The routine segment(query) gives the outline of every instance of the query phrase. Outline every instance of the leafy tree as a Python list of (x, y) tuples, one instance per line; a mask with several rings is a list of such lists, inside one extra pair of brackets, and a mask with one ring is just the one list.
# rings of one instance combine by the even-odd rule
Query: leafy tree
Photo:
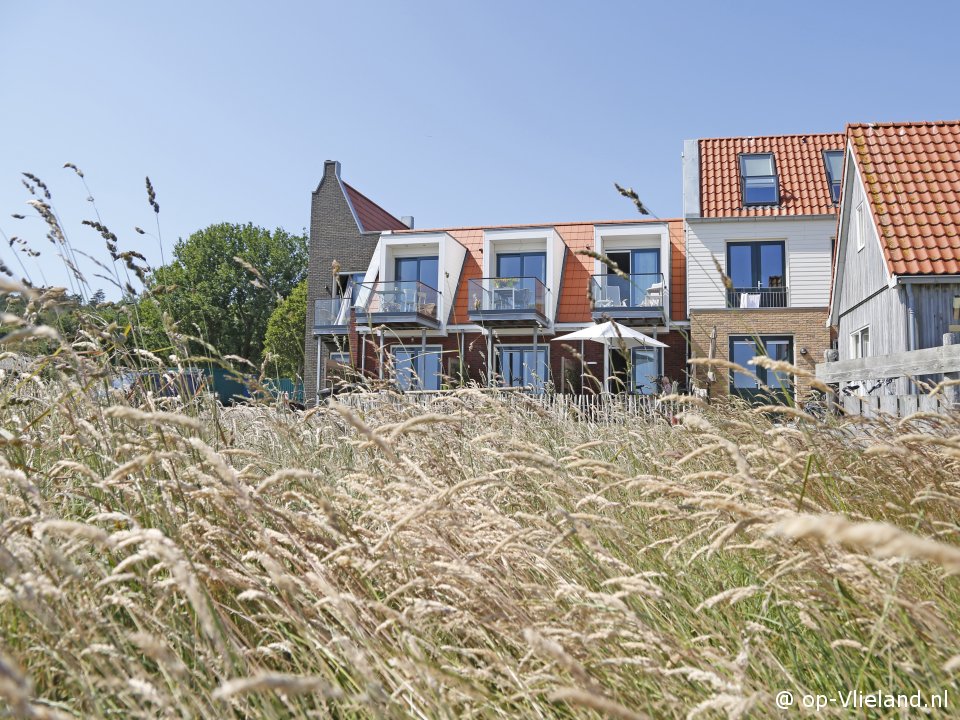
[[(159, 309), (170, 317), (181, 333), (198, 337), (224, 354), (238, 355), (258, 365), (262, 359), (263, 343), (268, 321), (279, 299), (288, 296), (305, 276), (307, 267), (307, 243), (305, 235), (291, 235), (281, 229), (270, 231), (250, 224), (242, 225), (223, 223), (209, 226), (176, 243), (171, 263), (155, 270), (148, 280), (144, 311), (140, 317), (152, 327), (146, 328), (145, 337), (164, 338)], [(201, 347), (191, 349), (206, 354)]]
[(301, 377), (304, 369), (304, 332), (306, 320), (307, 283), (305, 279), (279, 304), (269, 318), (264, 343), (265, 351), (275, 356), (276, 373), (284, 377)]

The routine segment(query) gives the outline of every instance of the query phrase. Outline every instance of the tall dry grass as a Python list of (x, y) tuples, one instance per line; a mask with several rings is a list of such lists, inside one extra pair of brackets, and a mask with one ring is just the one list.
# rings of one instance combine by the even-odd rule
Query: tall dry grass
[[(58, 342), (55, 329), (34, 327), (28, 311), (4, 345), (27, 353), (40, 338), (56, 347), (0, 377), (0, 705), (17, 717), (347, 717), (422, 718), (607, 716), (620, 718), (765, 717), (778, 715), (774, 693), (949, 691), (959, 702), (960, 416), (819, 422), (798, 412), (690, 405), (677, 426), (658, 420), (598, 424), (559, 417), (536, 404), (464, 390), (422, 406), (388, 399), (357, 410), (334, 405), (301, 412), (266, 404), (225, 408), (204, 397), (190, 402), (110, 391), (108, 380), (127, 361), (186, 366), (186, 359), (151, 358), (126, 350), (115, 329), (90, 323), (77, 343)], [(10, 280), (0, 290), (44, 302), (41, 294)], [(823, 714), (848, 714), (836, 705)]]

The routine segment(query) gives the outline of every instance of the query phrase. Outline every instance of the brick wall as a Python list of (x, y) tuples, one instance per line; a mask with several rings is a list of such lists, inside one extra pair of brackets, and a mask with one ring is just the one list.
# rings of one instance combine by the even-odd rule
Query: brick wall
[[(317, 341), (312, 332), (315, 300), (321, 298), (329, 298), (334, 282), (331, 267), (334, 260), (339, 262), (342, 272), (365, 271), (371, 259), (379, 237), (379, 232), (361, 233), (339, 182), (339, 163), (326, 160), (322, 179), (312, 197), (309, 254), (307, 306), (307, 321), (305, 331), (305, 397), (311, 400), (316, 396)], [(325, 356), (336, 346), (325, 337), (321, 351)]]
[[(456, 359), (462, 355), (466, 368), (466, 375), (469, 380), (482, 384), (486, 384), (487, 364), (487, 337), (481, 333), (471, 332), (464, 333), (452, 332), (446, 337), (427, 337), (427, 346), (441, 346), (444, 355), (443, 373), (451, 373), (451, 359), (456, 367)], [(538, 341), (539, 347), (549, 347), (550, 370), (554, 383), (568, 391), (580, 392), (581, 361), (578, 356), (580, 351), (579, 342), (569, 346), (565, 343), (551, 341), (551, 336), (541, 336)], [(669, 346), (664, 352), (664, 373), (672, 380), (677, 380), (683, 388), (686, 384), (686, 364), (687, 342), (685, 333), (672, 331), (657, 338)], [(364, 345), (366, 352), (363, 368), (369, 378), (378, 378), (379, 338), (364, 335), (368, 340)], [(599, 379), (603, 373), (603, 361), (602, 346), (594, 342), (585, 342), (583, 348), (588, 370)], [(497, 334), (494, 354), (499, 346), (512, 345), (532, 345), (531, 334), (511, 334), (506, 331)], [(389, 353), (392, 345), (401, 344), (411, 349), (418, 349), (422, 343), (419, 337), (409, 337), (400, 341), (388, 335), (384, 341), (385, 353)], [(361, 364), (358, 354), (355, 367), (360, 370)], [(353, 347), (360, 347), (359, 342)]]
[[(713, 327), (717, 329), (715, 358), (729, 360), (729, 336), (734, 335), (784, 335), (794, 337), (794, 365), (813, 373), (817, 362), (823, 362), (824, 351), (831, 347), (831, 330), (826, 326), (827, 308), (779, 308), (775, 309), (737, 309), (691, 310), (690, 330), (691, 358), (709, 358), (710, 336)], [(715, 379), (711, 384), (706, 380), (707, 368), (698, 365), (694, 370), (698, 386), (708, 388), (709, 395), (714, 398), (727, 396), (729, 392), (729, 376), (726, 370), (714, 369)], [(797, 390), (800, 398), (809, 390), (809, 383), (799, 378)], [(801, 354), (801, 348), (806, 348), (807, 354)]]

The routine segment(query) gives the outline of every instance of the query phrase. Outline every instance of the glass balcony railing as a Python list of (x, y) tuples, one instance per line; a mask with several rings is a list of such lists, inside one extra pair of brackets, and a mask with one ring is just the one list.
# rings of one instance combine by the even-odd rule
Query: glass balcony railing
[(649, 309), (653, 311), (660, 310), (666, 306), (666, 290), (662, 273), (644, 273), (622, 276), (611, 273), (592, 276), (591, 292), (595, 313), (605, 312), (614, 314), (618, 311)]
[(544, 284), (536, 277), (473, 278), (468, 284), (468, 311), (471, 315), (503, 313), (517, 315), (527, 315), (536, 314), (546, 317), (546, 302), (547, 290)]
[(734, 288), (727, 290), (727, 308), (783, 308), (788, 307), (788, 288), (784, 285), (774, 287), (756, 287)]
[(350, 298), (337, 297), (339, 298), (324, 298), (315, 300), (314, 327), (345, 327), (349, 325), (350, 311)]
[(402, 318), (403, 316), (424, 318), (435, 321), (439, 320), (438, 307), (440, 293), (435, 289), (419, 281), (396, 281), (361, 284), (357, 303), (367, 315), (387, 315)]

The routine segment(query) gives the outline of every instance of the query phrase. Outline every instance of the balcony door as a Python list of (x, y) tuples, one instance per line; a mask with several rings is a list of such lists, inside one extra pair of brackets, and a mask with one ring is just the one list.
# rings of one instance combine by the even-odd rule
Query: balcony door
[(498, 356), (499, 372), (504, 386), (513, 387), (532, 387), (537, 392), (543, 392), (544, 383), (549, 379), (548, 357), (546, 348), (541, 347), (534, 350), (533, 346), (513, 346), (500, 348)]
[[(786, 307), (785, 243), (781, 241), (765, 241), (763, 242), (732, 242), (727, 244), (727, 274), (732, 283), (732, 288), (729, 292), (728, 305), (735, 307)], [(757, 300), (743, 302), (744, 295)]]
[(631, 277), (628, 279), (620, 277), (609, 266), (605, 266), (607, 278), (605, 278), (606, 300), (615, 305), (623, 305), (631, 307), (639, 307), (643, 305), (648, 292), (653, 285), (660, 282), (660, 248), (644, 248), (624, 251), (614, 251), (607, 253), (608, 259), (615, 263), (620, 271)]
[(438, 256), (425, 256), (423, 257), (409, 257), (395, 258), (395, 281), (405, 283), (414, 283), (419, 282), (432, 289), (437, 289), (439, 273)]

